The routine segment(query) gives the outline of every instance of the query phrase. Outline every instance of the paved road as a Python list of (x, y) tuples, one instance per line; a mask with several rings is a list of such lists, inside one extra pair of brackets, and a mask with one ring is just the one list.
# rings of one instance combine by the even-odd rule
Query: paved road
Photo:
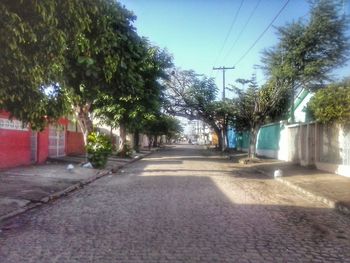
[(225, 159), (208, 154), (198, 146), (178, 146), (152, 155), (141, 161), (133, 164), (117, 174), (105, 177), (79, 191), (57, 201), (5, 222), (0, 233), (0, 262), (139, 262), (350, 262), (350, 220), (318, 203), (308, 201), (304, 197), (275, 181), (258, 174), (245, 172)]

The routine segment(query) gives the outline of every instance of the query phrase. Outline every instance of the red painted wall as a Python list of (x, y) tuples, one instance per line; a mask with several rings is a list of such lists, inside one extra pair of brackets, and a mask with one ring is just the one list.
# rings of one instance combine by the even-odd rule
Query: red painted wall
[(3, 118), (7, 118), (11, 115), (7, 112), (5, 112), (0, 110), (0, 117)]
[[(31, 130), (25, 131), (20, 130), (0, 129), (0, 168), (7, 168), (31, 164), (31, 136), (32, 132)], [(82, 133), (66, 131), (66, 154), (81, 154), (85, 153), (83, 137)], [(37, 133), (37, 163), (44, 163), (47, 159), (49, 155), (49, 128), (44, 129), (46, 130)], [(9, 118), (10, 114), (0, 110), (0, 118)], [(68, 121), (66, 118), (60, 118), (59, 123), (66, 126)]]
[[(16, 130), (4, 129), (0, 129), (0, 168), (7, 168), (16, 166), (21, 165), (26, 165), (30, 164), (30, 138), (31, 132), (29, 131)], [(8, 118), (10, 114), (6, 112), (0, 110), (0, 118)]]
[(0, 168), (7, 168), (22, 165), (26, 165), (30, 164), (30, 131), (22, 131), (14, 130), (0, 129)]
[(48, 157), (49, 151), (49, 129), (47, 128), (43, 131), (38, 133), (37, 160), (38, 163), (44, 163)]
[(67, 131), (66, 134), (66, 154), (69, 155), (84, 154), (85, 152), (84, 142), (82, 133), (78, 132)]

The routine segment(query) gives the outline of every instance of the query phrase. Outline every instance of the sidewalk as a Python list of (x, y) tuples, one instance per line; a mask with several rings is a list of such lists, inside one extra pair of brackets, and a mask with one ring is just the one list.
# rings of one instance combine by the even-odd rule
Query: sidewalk
[[(0, 171), (0, 222), (5, 219), (21, 213), (54, 199), (58, 198), (84, 186), (101, 177), (116, 171), (126, 165), (149, 155), (153, 151), (143, 151), (132, 158), (121, 158), (113, 157), (109, 158), (105, 170), (100, 170), (82, 167), (78, 165), (86, 159), (82, 156), (69, 157), (69, 156), (57, 159), (52, 159), (44, 165), (35, 165), (10, 169), (4, 171)], [(73, 164), (75, 168), (71, 171), (67, 170), (67, 164)]]
[(275, 170), (280, 169), (284, 172), (282, 177), (277, 177), (276, 180), (306, 195), (310, 198), (320, 201), (328, 205), (329, 207), (334, 208), (350, 217), (350, 178), (325, 172), (312, 168), (303, 167), (295, 164), (274, 160), (262, 160), (264, 162), (250, 165), (250, 168), (263, 174), (273, 177)]

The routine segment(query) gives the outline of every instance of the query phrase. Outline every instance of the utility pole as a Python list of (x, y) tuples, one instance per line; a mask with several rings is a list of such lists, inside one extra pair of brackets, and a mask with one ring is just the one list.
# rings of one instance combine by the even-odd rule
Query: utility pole
[(224, 101), (225, 97), (225, 88), (226, 90), (225, 83), (225, 70), (232, 69), (236, 68), (234, 67), (228, 67), (222, 66), (224, 67), (213, 67), (213, 70), (222, 70), (223, 74), (223, 89), (222, 98)]

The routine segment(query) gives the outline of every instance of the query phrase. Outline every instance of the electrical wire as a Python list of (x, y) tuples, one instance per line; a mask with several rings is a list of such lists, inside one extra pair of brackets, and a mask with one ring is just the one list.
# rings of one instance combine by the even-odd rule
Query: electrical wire
[(231, 47), (227, 53), (225, 57), (225, 61), (226, 61), (228, 57), (231, 53), (236, 44), (242, 35), (245, 29), (249, 23), (251, 19), (255, 13), (258, 7), (261, 2), (261, 0), (258, 0), (252, 11), (249, 16), (241, 30), (236, 38), (233, 43)]
[(240, 63), (250, 51), (254, 48), (257, 43), (263, 36), (273, 24), (275, 21), (279, 16), (285, 8), (289, 2), (291, 0), (287, 0), (284, 5), (283, 5), (279, 11), (275, 16), (273, 19), (265, 29), (254, 42), (248, 49), (238, 60), (235, 64), (234, 66), (236, 67), (236, 65)]
[(234, 18), (231, 23), (228, 33), (227, 33), (218, 55), (213, 64), (215, 65), (220, 57), (222, 53), (228, 39), (231, 33), (233, 27), (236, 22), (237, 19), (240, 11), (245, 0), (241, 0), (239, 7), (236, 12)]

